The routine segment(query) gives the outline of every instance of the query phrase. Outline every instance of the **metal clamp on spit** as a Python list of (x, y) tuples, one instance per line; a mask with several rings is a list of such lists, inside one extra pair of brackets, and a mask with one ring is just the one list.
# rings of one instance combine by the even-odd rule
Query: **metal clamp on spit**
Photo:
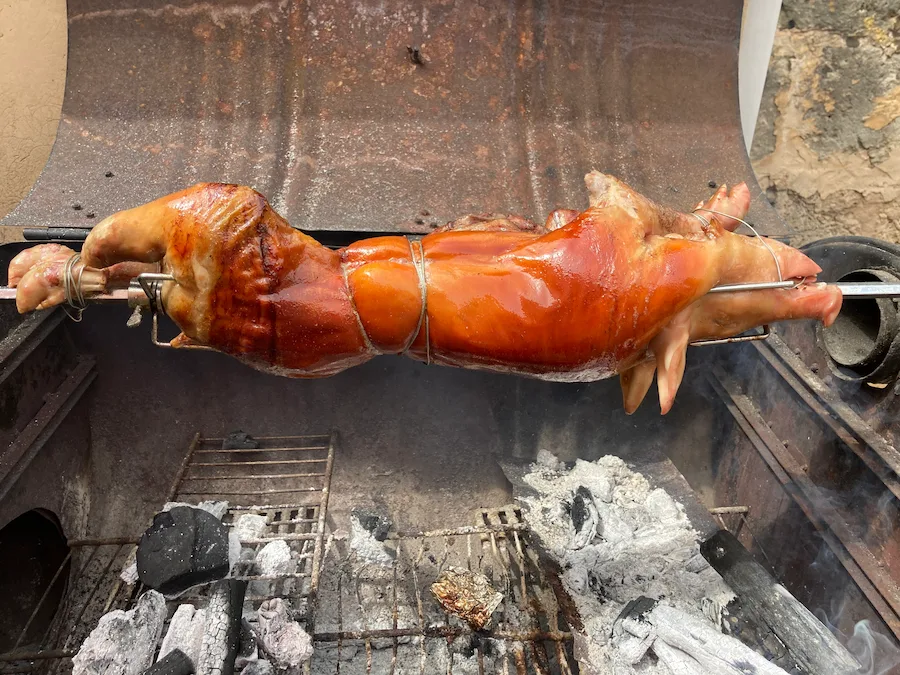
[[(134, 327), (140, 324), (145, 310), (149, 311), (151, 315), (151, 343), (162, 348), (173, 348), (169, 342), (159, 341), (159, 315), (165, 311), (162, 295), (162, 289), (163, 283), (169, 281), (177, 283), (173, 275), (162, 273), (142, 273), (130, 282), (127, 291), (127, 298), (128, 306), (134, 310), (126, 325)], [(188, 349), (214, 351), (212, 348), (200, 345), (182, 345), (179, 349)]]

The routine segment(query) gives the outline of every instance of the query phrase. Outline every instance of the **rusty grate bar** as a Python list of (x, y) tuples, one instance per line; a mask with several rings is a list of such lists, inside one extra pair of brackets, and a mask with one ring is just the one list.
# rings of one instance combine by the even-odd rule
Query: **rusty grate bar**
[[(255, 437), (262, 444), (259, 449), (227, 451), (211, 448), (223, 440), (195, 435), (176, 474), (165, 501), (202, 501), (228, 495), (245, 502), (260, 494), (296, 494), (298, 501), (265, 505), (231, 504), (224, 520), (229, 525), (245, 513), (265, 515), (267, 519), (267, 536), (245, 542), (258, 550), (268, 542), (283, 538), (295, 553), (299, 568), (296, 573), (281, 575), (245, 575), (242, 579), (269, 584), (270, 594), (248, 594), (246, 601), (254, 605), (276, 595), (313, 607), (325, 544), (325, 522), (334, 460), (335, 436), (334, 432), (326, 435)], [(69, 586), (63, 604), (39, 645), (22, 645), (31, 621), (26, 624), (13, 650), (0, 656), (0, 675), (41, 671), (50, 675), (71, 672), (70, 660), (102, 615), (111, 610), (131, 608), (141, 588), (128, 588), (118, 575), (137, 546), (138, 536), (121, 537), (87, 538), (69, 541), (70, 553), (57, 571), (32, 614), (36, 616), (53, 585), (69, 564), (78, 571), (69, 573)], [(303, 459), (244, 461), (238, 453), (290, 453), (294, 451), (305, 453)], [(272, 473), (273, 464), (288, 467), (300, 463), (325, 465), (320, 473)], [(292, 486), (263, 489), (247, 489), (248, 484), (258, 486), (260, 481), (289, 481)], [(178, 598), (178, 603), (194, 601), (201, 607), (205, 599), (201, 593)], [(213, 466), (213, 476), (187, 475), (199, 467)], [(199, 461), (217, 452), (236, 460)], [(311, 452), (320, 452), (322, 457), (309, 457)], [(206, 480), (217, 481), (215, 485), (201, 483)], [(190, 490), (185, 487), (185, 481), (192, 481)], [(224, 492), (216, 486), (226, 483)]]
[[(393, 560), (388, 564), (368, 561), (349, 547), (344, 555), (323, 570), (316, 620), (314, 666), (315, 671), (339, 673), (353, 661), (353, 672), (380, 673), (451, 673), (487, 672), (546, 675), (572, 675), (572, 634), (547, 578), (549, 574), (528, 544), (521, 513), (515, 506), (493, 511), (479, 510), (476, 525), (423, 532), (389, 533), (383, 545)], [(446, 613), (430, 592), (430, 585), (450, 566), (484, 574), (504, 597), (487, 629), (477, 632), (459, 618)]]

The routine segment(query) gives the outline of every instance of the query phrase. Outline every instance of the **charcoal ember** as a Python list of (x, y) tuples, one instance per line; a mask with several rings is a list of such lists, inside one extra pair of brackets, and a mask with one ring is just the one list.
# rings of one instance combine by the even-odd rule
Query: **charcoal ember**
[(259, 645), (277, 670), (283, 670), (296, 668), (309, 659), (313, 651), (311, 638), (299, 624), (292, 619), (287, 605), (282, 598), (273, 598), (262, 603), (259, 608), (257, 620)]
[(663, 524), (674, 524), (679, 520), (684, 518), (680, 509), (670, 495), (661, 488), (650, 491), (645, 503), (647, 508), (651, 510)]
[(229, 529), (228, 534), (228, 549), (229, 567), (233, 575), (235, 572), (235, 568), (241, 561), (242, 546), (238, 533), (233, 529)]
[(268, 543), (260, 550), (255, 559), (257, 569), (262, 576), (278, 576), (289, 575), (295, 573), (297, 568), (296, 561), (292, 559), (291, 550), (288, 545), (284, 540), (279, 539)]
[(85, 640), (78, 652), (72, 659), (72, 675), (141, 675), (152, 663), (155, 649), (162, 632), (166, 615), (165, 598), (157, 591), (149, 591), (138, 599), (134, 609), (128, 611), (114, 610), (101, 617), (98, 624)]
[(259, 658), (256, 638), (250, 625), (246, 618), (242, 618), (240, 628), (240, 640), (234, 667), (239, 670), (243, 669), (249, 664), (258, 660)]
[(185, 502), (166, 502), (161, 511), (167, 511), (179, 506), (184, 506), (198, 508), (208, 512), (221, 520), (226, 513), (229, 507), (229, 502), (222, 500), (216, 500), (212, 501), (202, 501), (197, 504), (192, 504)]
[(206, 608), (206, 618), (196, 672), (205, 675), (233, 675), (236, 659), (240, 645), (242, 621), (242, 611), (248, 582), (234, 579), (226, 579), (218, 582), (211, 587)]
[(240, 542), (257, 539), (265, 536), (267, 528), (267, 520), (266, 516), (255, 514), (244, 514), (237, 519), (234, 528), (238, 535)]
[(168, 595), (175, 595), (193, 586), (221, 579), (228, 574), (230, 568), (229, 561), (228, 529), (221, 521), (206, 511), (190, 507), (180, 506), (156, 515), (151, 526), (142, 536), (137, 551), (137, 565), (139, 578), (143, 584)]
[(171, 651), (143, 673), (143, 675), (190, 675), (195, 672), (194, 662), (183, 652), (179, 648)]
[(545, 449), (539, 449), (537, 452), (535, 461), (537, 465), (552, 471), (561, 471), (565, 470), (565, 464), (560, 460), (551, 452)]
[(179, 650), (189, 658), (193, 664), (197, 664), (202, 642), (207, 612), (203, 609), (197, 609), (191, 604), (180, 604), (169, 621), (169, 626), (160, 648), (158, 660), (162, 659), (171, 652)]
[(223, 439), (222, 446), (223, 450), (259, 449), (260, 445), (258, 441), (248, 434), (239, 430), (230, 433)]
[(138, 579), (135, 550), (133, 548), (123, 564), (120, 574), (120, 579), (128, 585), (132, 586), (137, 583)]
[(503, 595), (495, 590), (485, 575), (454, 567), (448, 567), (431, 587), (431, 592), (446, 611), (467, 621), (474, 630), (481, 630), (489, 624), (491, 616), (503, 599)]
[(396, 552), (385, 544), (392, 523), (385, 516), (371, 510), (356, 508), (351, 511), (350, 518), (350, 529), (349, 546), (358, 561), (364, 565), (375, 564), (389, 567), (394, 561), (396, 556)]

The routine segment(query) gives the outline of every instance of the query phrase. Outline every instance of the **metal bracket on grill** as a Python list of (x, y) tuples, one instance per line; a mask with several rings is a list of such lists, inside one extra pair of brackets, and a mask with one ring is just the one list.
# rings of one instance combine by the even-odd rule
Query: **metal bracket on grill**
[[(151, 342), (154, 346), (170, 349), (174, 348), (171, 343), (159, 340), (159, 315), (165, 311), (162, 295), (162, 284), (167, 281), (176, 282), (174, 276), (164, 273), (142, 273), (130, 282), (128, 290), (128, 306), (134, 308), (134, 312), (128, 320), (128, 327), (134, 327), (139, 325), (143, 316), (143, 311), (149, 311), (151, 316)], [(187, 344), (178, 347), (178, 349), (187, 349), (211, 351), (216, 351), (208, 346)]]

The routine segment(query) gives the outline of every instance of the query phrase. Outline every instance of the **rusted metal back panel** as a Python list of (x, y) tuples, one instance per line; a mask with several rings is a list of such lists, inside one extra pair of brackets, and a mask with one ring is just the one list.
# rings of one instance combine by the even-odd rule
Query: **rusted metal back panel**
[[(741, 0), (548, 1), (394, 0), (359, 2), (128, 0), (70, 0), (68, 77), (61, 124), (52, 156), (33, 191), (3, 224), (89, 226), (101, 217), (203, 180), (249, 184), (263, 193), (295, 226), (312, 230), (390, 231), (420, 232), (468, 212), (514, 212), (542, 220), (554, 206), (586, 206), (583, 175), (592, 168), (615, 174), (662, 203), (686, 209), (710, 192), (709, 183), (748, 181), (755, 196), (750, 218), (769, 234), (788, 232), (759, 191), (743, 145), (738, 106), (737, 61)], [(419, 48), (421, 65), (411, 59), (409, 48)]]

